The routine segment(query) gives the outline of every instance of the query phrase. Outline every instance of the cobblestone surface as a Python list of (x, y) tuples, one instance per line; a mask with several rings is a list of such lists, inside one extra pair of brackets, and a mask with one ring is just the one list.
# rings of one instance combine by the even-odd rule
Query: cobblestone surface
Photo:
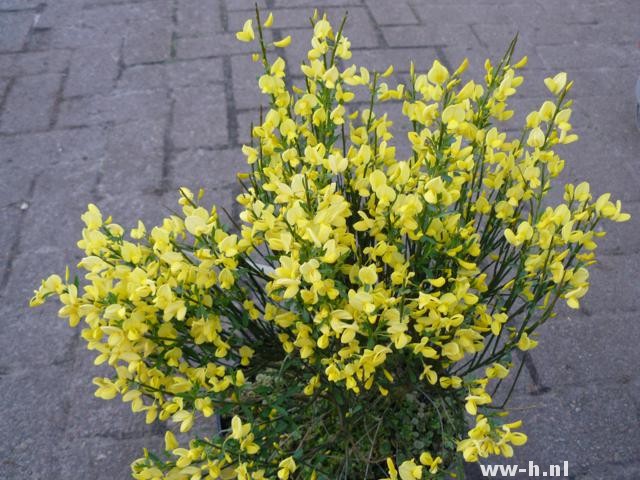
[[(30, 312), (25, 303), (42, 276), (79, 260), (74, 245), (80, 231), (79, 216), (88, 202), (95, 202), (129, 227), (139, 216), (153, 222), (174, 205), (178, 185), (208, 186), (210, 199), (230, 208), (235, 194), (234, 171), (243, 167), (240, 144), (247, 140), (250, 122), (257, 119), (261, 100), (254, 86), (256, 71), (247, 54), (248, 47), (235, 41), (233, 34), (250, 14), (255, 0), (0, 0), (0, 410), (0, 478), (12, 480), (124, 479), (143, 446), (153, 447), (161, 444), (162, 427), (149, 427), (123, 404), (94, 399), (90, 378), (98, 373), (77, 334), (56, 318), (54, 306)], [(593, 269), (593, 287), (581, 313), (562, 311), (543, 333), (541, 345), (528, 360), (530, 378), (518, 389), (513, 407), (524, 417), (531, 440), (512, 461), (544, 465), (569, 461), (571, 479), (640, 479), (640, 377), (638, 373), (640, 232), (640, 137), (634, 123), (635, 105), (633, 94), (640, 58), (640, 2), (636, 0), (460, 0), (266, 0), (258, 3), (274, 10), (278, 26), (297, 38), (286, 54), (291, 65), (304, 54), (309, 31), (307, 18), (315, 7), (326, 9), (334, 19), (349, 10), (347, 33), (353, 41), (354, 60), (378, 69), (397, 63), (399, 79), (406, 75), (410, 58), (423, 68), (436, 57), (453, 67), (467, 55), (472, 61), (470, 72), (479, 72), (486, 55), (498, 57), (516, 31), (520, 33), (519, 53), (530, 57), (525, 86), (515, 103), (523, 108), (541, 103), (544, 95), (543, 77), (565, 68), (575, 80), (575, 122), (583, 140), (567, 152), (566, 181), (585, 179), (594, 182), (596, 191), (612, 191), (635, 216), (630, 223), (614, 227), (603, 243), (601, 265)]]

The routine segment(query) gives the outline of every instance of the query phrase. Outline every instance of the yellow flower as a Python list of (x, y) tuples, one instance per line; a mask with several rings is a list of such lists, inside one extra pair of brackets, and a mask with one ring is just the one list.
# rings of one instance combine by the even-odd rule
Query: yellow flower
[(176, 439), (174, 434), (169, 430), (168, 429), (165, 433), (165, 438), (164, 436), (165, 444), (165, 450), (170, 451), (172, 451), (179, 447), (179, 445)]
[(534, 348), (537, 346), (538, 342), (529, 338), (526, 332), (521, 335), (521, 336), (517, 344), (518, 348), (523, 351), (526, 351)]
[(236, 32), (236, 38), (243, 42), (248, 42), (253, 41), (255, 37), (252, 25), (253, 21), (250, 19), (244, 23), (242, 31)]
[(526, 241), (531, 240), (534, 232), (532, 227), (526, 221), (519, 224), (517, 228), (517, 233), (514, 233), (511, 229), (507, 228), (504, 233), (504, 235), (508, 242), (516, 247), (522, 245)]
[(376, 271), (376, 265), (374, 264), (367, 267), (361, 267), (358, 273), (358, 277), (363, 284), (368, 285), (373, 285), (378, 281), (378, 277)]
[(296, 463), (292, 457), (288, 457), (279, 463), (279, 469), (277, 473), (278, 479), (285, 480), (289, 479), (291, 474), (295, 472), (297, 469)]
[(552, 94), (557, 95), (563, 90), (567, 82), (567, 76), (566, 72), (561, 72), (556, 75), (552, 78), (550, 77), (545, 79), (544, 82), (547, 87)]
[(401, 480), (417, 480), (422, 479), (422, 471), (423, 467), (420, 465), (416, 465), (413, 460), (407, 460), (402, 463), (399, 468), (399, 473)]
[(448, 80), (449, 76), (448, 70), (437, 60), (435, 60), (432, 66), (427, 75), (428, 80), (433, 83), (438, 85), (442, 85)]

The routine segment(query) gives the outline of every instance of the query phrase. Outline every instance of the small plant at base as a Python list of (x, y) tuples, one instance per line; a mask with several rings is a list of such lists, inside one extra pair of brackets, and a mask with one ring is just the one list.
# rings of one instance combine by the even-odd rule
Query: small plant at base
[[(452, 73), (436, 60), (427, 72), (417, 73), (412, 63), (408, 85), (388, 86), (392, 68), (380, 74), (357, 66), (339, 67), (352, 56), (343, 21), (336, 32), (326, 18), (314, 15), (312, 47), (302, 68), (304, 88), (286, 86), (284, 58), (268, 54), (291, 43), (290, 36), (268, 45), (262, 31), (273, 24), (272, 14), (263, 22), (256, 10), (257, 36), (251, 19), (236, 36), (242, 41), (257, 43), (264, 72), (257, 81), (271, 106), (252, 133), (254, 144), (242, 147), (252, 172), (239, 176), (245, 191), (237, 198), (243, 209), (234, 231), (223, 223), (216, 208), (201, 207), (202, 195), (181, 188), (181, 210), (148, 231), (142, 221), (128, 234), (91, 204), (83, 217), (86, 226), (78, 245), (87, 254), (78, 266), (86, 271), (84, 284), (54, 275), (43, 281), (30, 303), (37, 306), (55, 294), (63, 304), (59, 312), (73, 327), (84, 321), (82, 336), (101, 362), (114, 368), (114, 378), (94, 378), (99, 398), (120, 396), (151, 423), (158, 419), (176, 422), (183, 433), (216, 413), (231, 419), (230, 428), (180, 446), (171, 431), (165, 435), (166, 452), (146, 455), (131, 466), (135, 479), (418, 479), (463, 476), (462, 465), (492, 455), (510, 456), (526, 439), (519, 421), (504, 423), (505, 405), (523, 366), (515, 368), (510, 354), (536, 347), (535, 330), (553, 316), (558, 299), (577, 309), (589, 286), (588, 268), (594, 261), (600, 220), (625, 221), (630, 217), (606, 193), (594, 200), (588, 184), (566, 185), (562, 204), (551, 206), (544, 199), (565, 164), (553, 148), (577, 140), (570, 123), (569, 83), (564, 72), (544, 81), (553, 97), (528, 115), (519, 138), (510, 138), (496, 126), (513, 116), (506, 103), (523, 81), (518, 72), (527, 59), (512, 63), (515, 40), (496, 66), (487, 60), (484, 84), (462, 80), (467, 61)], [(412, 128), (406, 133), (413, 149), (410, 158), (397, 159), (387, 114), (378, 111), (378, 103), (399, 100)], [(365, 109), (352, 108), (358, 86), (368, 91)], [(509, 384), (504, 401), (495, 403), (500, 387)]]

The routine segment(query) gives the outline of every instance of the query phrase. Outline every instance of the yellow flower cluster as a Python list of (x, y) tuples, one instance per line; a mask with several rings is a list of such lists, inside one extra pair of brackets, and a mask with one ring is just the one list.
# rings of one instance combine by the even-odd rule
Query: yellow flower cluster
[[(86, 225), (78, 245), (88, 255), (77, 265), (86, 271), (85, 279), (89, 282), (80, 295), (77, 282), (68, 283), (55, 274), (46, 279), (31, 301), (31, 305), (38, 305), (51, 294), (58, 294), (63, 305), (58, 314), (68, 318), (71, 326), (76, 326), (82, 317), (87, 327), (81, 332), (89, 349), (98, 351), (95, 364), (107, 363), (116, 370), (116, 380), (105, 378), (95, 379), (97, 396), (108, 400), (120, 393), (136, 412), (145, 411), (148, 424), (158, 417), (163, 420), (170, 418), (181, 423), (181, 431), (191, 428), (195, 410), (209, 418), (214, 412), (211, 398), (197, 392), (222, 392), (243, 382), (243, 370), (229, 367), (219, 359), (232, 359), (242, 365), (247, 364), (255, 351), (236, 332), (227, 332), (223, 327), (224, 318), (241, 303), (246, 318), (256, 318), (259, 314), (242, 289), (231, 289), (242, 268), (237, 256), (250, 244), (221, 230), (215, 207), (210, 211), (194, 206), (192, 193), (184, 188), (182, 202), (183, 217), (173, 215), (147, 233), (142, 221), (130, 233), (131, 241), (127, 240), (123, 227), (103, 217), (95, 204), (81, 217)], [(190, 234), (196, 239), (189, 250), (179, 243)]]
[[(462, 81), (467, 61), (452, 73), (437, 61), (423, 74), (411, 67), (408, 85), (388, 85), (393, 68), (381, 73), (346, 64), (351, 56), (349, 40), (324, 17), (314, 16), (312, 46), (302, 67), (305, 88), (287, 87), (285, 59), (270, 60), (267, 50), (289, 46), (291, 36), (266, 45), (262, 31), (274, 23), (272, 14), (262, 23), (257, 11), (257, 37), (250, 19), (236, 37), (243, 42), (257, 42), (264, 71), (257, 83), (271, 105), (252, 132), (253, 143), (242, 148), (252, 173), (238, 176), (245, 190), (237, 199), (244, 209), (234, 231), (224, 226), (216, 210), (200, 207), (201, 196), (182, 188), (182, 215), (172, 215), (148, 232), (141, 222), (128, 234), (90, 204), (79, 246), (87, 254), (78, 266), (85, 270), (85, 287), (54, 275), (45, 280), (30, 303), (36, 306), (55, 293), (63, 304), (59, 313), (74, 326), (84, 319), (83, 337), (97, 354), (96, 363), (108, 362), (116, 377), (95, 379), (96, 395), (109, 400), (119, 394), (136, 411), (146, 412), (148, 422), (171, 419), (187, 432), (197, 417), (233, 416), (230, 427), (217, 436), (194, 440), (184, 449), (168, 433), (165, 459), (148, 455), (133, 466), (135, 479), (382, 478), (408, 480), (438, 477), (456, 471), (459, 451), (467, 462), (493, 454), (512, 455), (512, 446), (526, 442), (519, 423), (499, 424), (502, 413), (489, 390), (510, 375), (509, 351), (535, 348), (535, 329), (552, 316), (558, 298), (576, 309), (589, 288), (587, 267), (594, 262), (599, 220), (625, 221), (630, 217), (605, 193), (594, 200), (588, 184), (566, 185), (563, 203), (553, 206), (544, 198), (565, 164), (553, 147), (578, 140), (570, 125), (571, 103), (565, 98), (572, 85), (563, 72), (545, 81), (552, 97), (528, 116), (519, 138), (509, 138), (498, 126), (513, 115), (507, 103), (524, 80), (518, 73), (527, 61), (511, 62), (515, 41), (499, 63), (485, 62), (485, 82)], [(409, 158), (397, 158), (391, 119), (374, 108), (383, 101), (399, 102), (412, 127), (406, 134), (413, 150)], [(366, 109), (355, 108), (357, 88), (367, 90)], [(475, 426), (465, 435), (464, 411), (475, 418)]]

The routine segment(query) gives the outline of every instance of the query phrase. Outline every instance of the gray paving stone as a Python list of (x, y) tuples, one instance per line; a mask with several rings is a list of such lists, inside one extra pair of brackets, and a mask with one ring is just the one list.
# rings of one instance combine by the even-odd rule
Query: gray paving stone
[(72, 56), (70, 69), (64, 87), (64, 96), (68, 97), (90, 95), (100, 93), (108, 93), (113, 89), (115, 80), (119, 69), (118, 63), (119, 59), (119, 53), (118, 49), (111, 47), (92, 47), (88, 48), (75, 50)]
[[(607, 192), (612, 193), (612, 198), (624, 201), (640, 201), (640, 191), (638, 187), (638, 168), (636, 163), (628, 160), (632, 154), (635, 141), (625, 143), (617, 141), (603, 143), (601, 139), (601, 133), (594, 129), (580, 131), (580, 147), (571, 150), (566, 155), (566, 159), (564, 177), (567, 182), (574, 182), (589, 181), (594, 187), (594, 192), (599, 194)], [(612, 136), (611, 130), (607, 129), (608, 134)]]
[(600, 254), (622, 256), (632, 253), (636, 253), (640, 252), (640, 242), (637, 241), (640, 236), (640, 203), (636, 202), (623, 202), (623, 211), (631, 214), (631, 220), (623, 223), (606, 223), (602, 228), (608, 233), (600, 242), (596, 253)]
[[(180, 152), (172, 162), (170, 181), (170, 186), (173, 191), (185, 185), (195, 193), (200, 188), (205, 188), (205, 196), (202, 201), (203, 206), (215, 205), (224, 223), (230, 224), (225, 211), (236, 217), (240, 207), (235, 200), (236, 196), (242, 191), (236, 177), (237, 172), (247, 171), (247, 166), (244, 157), (238, 149), (205, 151), (199, 148), (199, 150)], [(211, 172), (203, 176), (202, 172)]]
[(35, 9), (41, 2), (38, 0), (2, 0), (0, 3), (0, 11), (14, 11)]
[(634, 281), (636, 268), (634, 262), (638, 260), (638, 254), (627, 254), (623, 255), (601, 255), (597, 264), (590, 269), (592, 295), (587, 295), (582, 302), (585, 312), (591, 314), (607, 314), (613, 312), (636, 312), (640, 304), (640, 283)]
[[(580, 105), (588, 119), (591, 126), (595, 134), (601, 134), (591, 137), (598, 139), (602, 134), (606, 132), (607, 140), (605, 144), (617, 142), (624, 142), (625, 139), (629, 139), (628, 144), (634, 147), (640, 146), (640, 140), (636, 134), (637, 132), (635, 125), (630, 121), (628, 122), (620, 120), (627, 119), (631, 119), (635, 113), (635, 107), (632, 101), (622, 101), (617, 97), (612, 95), (606, 90), (601, 92), (604, 95), (585, 97), (580, 101)], [(628, 85), (633, 77), (627, 74), (626, 76), (620, 75), (617, 78), (620, 83)], [(626, 95), (631, 100), (630, 89)], [(617, 124), (617, 128), (611, 128), (612, 123)]]
[(80, 339), (79, 346), (76, 350), (76, 357), (73, 363), (73, 369), (76, 373), (69, 383), (65, 396), (65, 400), (71, 403), (74, 411), (85, 412), (85, 415), (69, 415), (66, 427), (77, 438), (92, 439), (96, 437), (117, 440), (138, 439), (139, 454), (129, 460), (129, 462), (141, 456), (144, 438), (153, 433), (153, 427), (145, 423), (145, 413), (135, 413), (131, 411), (130, 404), (122, 401), (120, 395), (109, 401), (98, 398), (94, 395), (97, 387), (91, 382), (94, 377), (114, 377), (113, 369), (106, 364), (95, 366), (93, 362), (97, 353), (86, 350), (84, 340)]
[[(438, 53), (442, 52), (444, 59), (440, 58), (440, 54), (435, 56), (442, 61), (446, 60), (450, 70), (455, 69), (460, 65), (465, 58), (468, 60), (469, 64), (467, 71), (463, 74), (463, 79), (467, 80), (473, 80), (477, 83), (485, 84), (484, 77), (486, 72), (484, 68), (484, 63), (487, 58), (493, 59), (497, 56), (495, 52), (491, 52), (476, 42), (475, 44), (462, 47), (445, 47), (438, 49)], [(422, 61), (421, 66), (422, 70), (430, 68), (431, 63), (427, 61)]]
[(107, 480), (131, 478), (131, 471), (130, 464), (135, 460), (143, 456), (142, 446), (148, 447), (150, 451), (162, 452), (164, 443), (163, 436), (157, 435), (153, 436), (149, 435), (141, 438), (125, 439), (96, 437), (92, 438), (74, 438), (70, 436), (63, 441), (56, 452), (55, 457), (60, 467), (60, 478), (74, 478), (78, 471), (86, 472), (87, 477), (98, 480)]
[[(569, 0), (561, 3), (545, 0), (539, 3), (544, 11), (544, 16), (539, 20), (546, 20), (551, 23), (558, 24), (565, 22), (571, 25), (591, 24), (599, 22), (611, 17), (613, 13), (611, 7), (615, 5), (619, 6), (621, 2), (615, 2), (615, 0), (611, 2), (594, 2), (585, 9), (583, 3), (579, 1)], [(608, 13), (605, 17), (601, 11), (599, 16), (597, 11), (599, 7), (608, 9)]]
[(14, 54), (10, 54), (0, 55), (0, 76), (12, 77), (26, 75), (34, 75), (48, 73), (63, 73), (68, 66), (71, 53), (69, 50), (60, 49), (36, 52), (25, 52)]
[[(33, 199), (31, 195), (31, 190), (41, 172), (49, 170), (55, 174), (65, 172), (64, 168), (57, 170), (61, 166), (73, 164), (75, 168), (85, 172), (102, 154), (104, 140), (99, 129), (78, 129), (71, 131), (49, 132), (40, 134), (18, 135), (3, 139), (3, 149), (0, 149), (0, 162), (2, 166), (3, 174), (0, 178), (0, 188), (2, 192), (0, 199), (0, 207), (18, 212), (21, 207), (28, 209), (25, 214), (32, 217), (33, 212), (27, 211), (33, 207)], [(34, 240), (42, 242), (42, 238), (37, 235)], [(42, 246), (32, 242), (31, 246)], [(8, 249), (2, 249), (8, 253)], [(51, 191), (60, 195), (52, 189)]]
[[(460, 24), (487, 24), (492, 25), (510, 23), (513, 21), (508, 11), (514, 11), (518, 12), (522, 10), (518, 5), (501, 3), (493, 5), (491, 4), (482, 4), (479, 2), (440, 2), (436, 3), (432, 2), (428, 4), (419, 0), (411, 0), (410, 3), (417, 14), (423, 23), (429, 25), (442, 23), (451, 24), (451, 28), (458, 28)], [(540, 8), (529, 1), (528, 8)]]
[[(193, 59), (224, 56), (233, 51), (233, 54), (248, 53), (254, 52), (257, 47), (253, 44), (240, 42), (235, 38), (235, 34), (222, 34), (206, 36), (179, 38), (176, 43), (176, 58), (181, 59)], [(266, 32), (265, 37), (269, 42), (271, 36), (271, 32)]]
[(390, 25), (417, 24), (418, 20), (412, 9), (407, 1), (396, 1), (391, 9), (388, 2), (384, 0), (366, 0), (366, 5), (370, 10), (375, 22), (379, 25)]
[(165, 192), (156, 192), (152, 193), (133, 191), (111, 195), (107, 195), (97, 200), (96, 204), (105, 215), (111, 215), (113, 220), (128, 231), (137, 227), (138, 220), (142, 220), (149, 232), (155, 225), (161, 225), (163, 218), (173, 214), (180, 208), (178, 201), (180, 196), (178, 191), (174, 189), (169, 189)]
[(64, 403), (64, 392), (68, 385), (69, 371), (61, 367), (54, 366), (7, 374), (0, 376), (0, 399), (5, 417), (0, 424), (0, 449), (3, 453), (0, 463), (0, 475), (6, 479), (32, 478), (42, 480), (49, 478), (57, 479), (57, 463), (55, 459), (54, 452), (64, 436), (64, 426), (66, 422), (68, 405)]
[(58, 123), (59, 127), (75, 127), (108, 122), (124, 122), (148, 118), (163, 117), (168, 113), (169, 103), (166, 92), (160, 90), (146, 91), (125, 91), (115, 91), (109, 95), (97, 95), (66, 100), (61, 103)]
[[(552, 388), (574, 385), (601, 384), (606, 385), (625, 384), (638, 375), (634, 367), (640, 360), (640, 354), (635, 346), (625, 341), (630, 336), (635, 336), (640, 328), (635, 313), (620, 313), (609, 311), (600, 311), (587, 315), (582, 311), (574, 311), (561, 304), (558, 316), (550, 320), (539, 330), (539, 346), (530, 353), (539, 372), (542, 384)], [(600, 289), (595, 284), (587, 295), (593, 298), (601, 295)]]
[(33, 23), (34, 13), (26, 11), (22, 12), (7, 12), (0, 14), (0, 51), (20, 51), (25, 45), (29, 31)]
[(587, 96), (592, 96), (595, 94), (606, 94), (607, 96), (628, 97), (631, 93), (637, 80), (636, 70), (632, 69), (595, 67), (582, 70), (573, 70), (574, 86), (571, 91), (572, 98), (580, 99), (575, 103), (582, 104), (581, 98)]
[[(594, 383), (579, 387), (562, 387), (541, 395), (518, 395), (512, 399), (511, 408), (512, 418), (523, 418), (523, 430), (529, 437), (527, 444), (517, 449), (513, 462), (520, 464), (527, 464), (532, 461), (539, 465), (549, 465), (568, 461), (570, 474), (585, 474), (591, 466), (611, 462), (623, 462), (638, 459), (640, 445), (637, 427), (637, 414), (634, 410), (634, 391), (628, 386), (608, 386), (602, 389)], [(613, 437), (607, 432), (617, 432)]]
[(207, 191), (211, 191), (237, 184), (236, 173), (249, 171), (244, 156), (238, 148), (224, 150), (210, 150), (200, 149), (184, 151), (176, 154), (171, 163), (170, 186), (175, 191), (182, 186), (186, 186), (196, 192), (199, 188), (203, 188)]
[[(367, 9), (362, 6), (351, 6), (347, 9), (330, 3), (330, 7), (321, 9), (320, 13), (325, 14), (334, 27), (338, 28), (344, 15), (348, 13), (347, 22), (343, 33), (349, 38), (354, 48), (363, 47), (373, 47), (380, 46), (377, 28), (373, 22)], [(290, 34), (293, 38), (292, 46), (301, 39), (308, 45), (311, 37), (310, 18), (313, 13), (313, 7), (308, 8), (284, 9), (274, 9), (274, 27), (279, 29), (286, 30), (286, 34)], [(246, 20), (255, 16), (252, 11), (229, 12), (229, 29), (234, 32), (241, 29)], [(270, 34), (270, 30), (265, 31)]]
[(0, 244), (4, 246), (0, 252), (0, 281), (5, 284), (8, 280), (10, 261), (13, 261), (12, 250), (17, 238), (17, 230), (20, 224), (20, 218), (21, 214), (20, 207), (20, 202), (15, 201), (0, 208), (0, 221), (3, 227), (0, 231)]
[(241, 144), (250, 144), (251, 140), (251, 125), (255, 125), (259, 124), (260, 115), (258, 110), (251, 110), (247, 111), (236, 112), (236, 123), (238, 126), (238, 142)]
[(6, 78), (2, 78), (1, 80), (0, 78), (0, 101), (4, 101), (5, 94), (7, 93), (9, 85), (10, 85), (10, 79)]
[(249, 55), (244, 56), (234, 56), (231, 60), (232, 82), (233, 94), (236, 108), (242, 109), (257, 108), (261, 105), (265, 107), (269, 104), (270, 98), (262, 94), (258, 86), (258, 79), (265, 72), (261, 63), (252, 61)]
[(475, 24), (470, 27), (480, 43), (495, 55), (500, 55), (507, 50), (510, 43), (518, 33), (518, 41), (520, 49), (528, 52), (534, 50), (531, 46), (530, 32), (529, 29), (521, 30), (520, 25), (512, 24), (500, 24), (496, 25), (488, 24)]
[(48, 251), (53, 248), (65, 250), (76, 258), (80, 251), (75, 247), (77, 240), (81, 238), (81, 232), (83, 224), (79, 217), (86, 211), (87, 204), (95, 200), (93, 192), (97, 176), (98, 163), (88, 161), (81, 166), (77, 165), (61, 164), (54, 169), (44, 169), (39, 175), (36, 181), (34, 195), (30, 202), (30, 207), (26, 212), (20, 242), (20, 252), (33, 252)]
[(597, 480), (605, 478), (616, 478), (616, 480), (634, 480), (640, 477), (640, 465), (636, 462), (629, 463), (627, 462), (621, 462), (619, 463), (612, 462), (590, 466), (589, 471), (580, 477), (580, 480)]
[(397, 47), (429, 46), (448, 45), (456, 46), (473, 44), (477, 41), (469, 26), (459, 26), (454, 29), (450, 25), (440, 24), (435, 24), (427, 28), (420, 26), (396, 26), (382, 27), (384, 37), (390, 46)]
[[(54, 2), (47, 2), (44, 9), (38, 15), (35, 23), (37, 28), (41, 29), (42, 33), (46, 33), (45, 37), (47, 41), (54, 37), (52, 35), (52, 30), (65, 29), (73, 26), (79, 16), (83, 14), (83, 10), (90, 5), (86, 0), (59, 0)], [(87, 39), (87, 41), (93, 44), (92, 39)], [(65, 32), (56, 32), (60, 34)]]
[(222, 0), (222, 3), (224, 3), (226, 8), (228, 11), (241, 10), (253, 10), (256, 3), (262, 9), (267, 8), (267, 4), (266, 0), (260, 0), (256, 1), (248, 0)]
[(537, 47), (537, 51), (549, 68), (560, 70), (564, 69), (579, 68), (587, 68), (594, 65), (601, 67), (629, 67), (636, 61), (640, 53), (625, 49), (612, 45), (568, 45), (563, 48), (542, 45)]
[(147, 119), (115, 126), (108, 132), (106, 148), (100, 166), (100, 183), (97, 190), (100, 195), (115, 195), (136, 192), (150, 192), (159, 187), (161, 183), (163, 158), (164, 139), (166, 127), (166, 118)]
[[(40, 285), (42, 279), (53, 273), (64, 276), (65, 262), (65, 251), (48, 248), (37, 253), (25, 252), (14, 258), (5, 291), (1, 293), (3, 305), (0, 309), (0, 323), (3, 333), (0, 337), (0, 349), (4, 352), (0, 361), (0, 370), (17, 372), (54, 365), (69, 365), (72, 358), (77, 332), (69, 328), (66, 320), (58, 318), (57, 313), (60, 306), (56, 300), (52, 300), (44, 306), (34, 309), (28, 308), (28, 300)], [(13, 348), (16, 339), (20, 339), (21, 349)]]
[(53, 118), (54, 108), (62, 79), (62, 75), (54, 74), (46, 74), (34, 76), (20, 77), (10, 89), (0, 121), (0, 131), (6, 133), (43, 130), (48, 129)]
[(56, 8), (54, 3), (52, 8), (47, 8), (43, 14), (44, 18), (41, 24), (46, 29), (40, 41), (42, 48), (80, 48), (93, 46), (100, 47), (118, 47), (121, 43), (122, 36), (125, 30), (127, 21), (126, 16), (126, 10), (121, 7), (111, 7), (100, 9), (84, 10), (78, 2), (72, 7), (67, 4), (63, 4)]
[(118, 88), (125, 90), (143, 90), (161, 88), (168, 88), (205, 85), (223, 80), (222, 60), (217, 58), (183, 61), (178, 61), (160, 64), (131, 66), (125, 69), (118, 83)]
[[(120, 3), (116, 2), (94, 8), (60, 8), (56, 17), (56, 24), (46, 36), (46, 42), (49, 47), (60, 48), (82, 48), (91, 46), (114, 47), (120, 46), (124, 38), (129, 48), (129, 61), (143, 61), (142, 59), (158, 56), (164, 45), (161, 41), (166, 35), (167, 28), (171, 23), (171, 11), (170, 4), (165, 2), (147, 2)], [(144, 44), (145, 39), (152, 43)], [(77, 7), (77, 1), (71, 4)], [(166, 42), (167, 51), (170, 43)]]
[(225, 100), (224, 90), (219, 86), (214, 85), (206, 87), (188, 87), (174, 91), (175, 103), (171, 136), (171, 141), (176, 148), (185, 148), (193, 146), (211, 146), (227, 144), (228, 140)]
[(275, 7), (293, 7), (304, 6), (310, 9), (316, 8), (320, 9), (326, 6), (333, 6), (348, 7), (361, 5), (363, 2), (360, 0), (275, 0)]
[(172, 44), (172, 28), (168, 19), (159, 26), (153, 22), (139, 24), (128, 33), (124, 39), (124, 63), (130, 65), (138, 63), (162, 61), (169, 59), (171, 54)]
[(349, 63), (355, 63), (356, 65), (363, 66), (373, 71), (384, 72), (390, 65), (394, 65), (394, 72), (409, 72), (411, 60), (416, 66), (416, 71), (428, 70), (433, 61), (439, 57), (438, 51), (432, 47), (417, 47), (413, 48), (405, 48), (359, 49), (354, 51)]
[(222, 28), (220, 14), (220, 7), (219, 2), (212, 0), (178, 0), (177, 5), (177, 32), (181, 35), (209, 35), (215, 32), (220, 32)]
[(534, 28), (533, 37), (537, 45), (558, 45), (561, 49), (565, 45), (579, 45), (592, 44), (596, 45), (609, 44), (633, 44), (637, 39), (637, 30), (632, 22), (617, 22), (614, 24), (606, 24), (592, 23), (576, 25), (574, 28), (568, 29), (556, 24), (541, 22)]
[[(0, 161), (4, 167), (14, 166), (27, 173), (35, 175), (47, 169), (54, 169), (59, 165), (74, 166), (84, 169), (83, 162), (95, 162), (104, 149), (105, 141), (105, 127), (95, 126), (97, 127), (76, 128), (65, 130), (57, 130), (46, 132), (14, 135), (2, 139), (3, 148), (0, 152)], [(12, 184), (20, 183), (13, 172), (7, 178), (3, 178), (2, 188), (5, 193)], [(25, 181), (20, 186), (26, 196), (29, 181)], [(23, 194), (16, 197), (24, 200)]]

